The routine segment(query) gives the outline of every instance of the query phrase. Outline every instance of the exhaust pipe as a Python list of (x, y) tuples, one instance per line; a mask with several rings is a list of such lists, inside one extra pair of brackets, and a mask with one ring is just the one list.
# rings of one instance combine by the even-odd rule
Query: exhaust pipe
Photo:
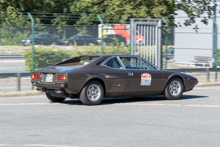
[(46, 92), (46, 89), (42, 88), (36, 88), (37, 91)]
[(56, 93), (60, 94), (64, 92), (61, 90), (55, 90), (55, 94)]

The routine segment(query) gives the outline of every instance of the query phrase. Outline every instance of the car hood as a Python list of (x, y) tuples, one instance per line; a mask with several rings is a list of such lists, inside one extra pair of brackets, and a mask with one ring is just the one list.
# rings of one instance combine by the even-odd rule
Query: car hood
[(50, 73), (66, 73), (66, 72), (75, 70), (80, 68), (83, 66), (50, 66), (48, 67), (34, 71), (35, 72)]
[(33, 38), (23, 38), (25, 39), (21, 39), (24, 40), (31, 40)]

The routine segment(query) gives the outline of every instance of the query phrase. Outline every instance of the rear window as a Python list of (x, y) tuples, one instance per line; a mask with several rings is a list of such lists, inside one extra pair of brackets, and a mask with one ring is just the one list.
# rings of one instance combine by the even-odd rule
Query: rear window
[(82, 66), (86, 65), (100, 57), (101, 56), (78, 56), (80, 57), (75, 57), (70, 59), (57, 64), (55, 65), (58, 66)]

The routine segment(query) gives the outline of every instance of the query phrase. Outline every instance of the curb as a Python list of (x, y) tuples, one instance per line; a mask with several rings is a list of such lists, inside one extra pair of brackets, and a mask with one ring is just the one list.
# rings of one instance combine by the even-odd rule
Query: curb
[(216, 82), (214, 83), (199, 83), (194, 87), (203, 87), (216, 86), (220, 86), (220, 82)]
[(9, 97), (17, 97), (28, 96), (32, 96), (45, 95), (45, 93), (44, 92), (34, 91), (32, 92), (22, 92), (8, 93), (0, 93), (0, 98)]

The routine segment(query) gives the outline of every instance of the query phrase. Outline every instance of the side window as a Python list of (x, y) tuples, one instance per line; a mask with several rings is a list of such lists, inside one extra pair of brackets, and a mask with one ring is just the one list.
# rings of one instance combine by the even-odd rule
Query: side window
[(156, 68), (150, 64), (150, 63), (145, 60), (142, 59), (142, 60), (144, 63), (144, 65), (145, 63), (147, 67), (151, 70), (157, 70), (157, 68)]
[(115, 58), (112, 58), (105, 63), (104, 65), (109, 67), (116, 68), (122, 68), (122, 67), (119, 62), (118, 63), (117, 57), (113, 57)]
[(146, 69), (146, 67), (138, 58), (134, 57), (120, 57), (120, 58), (124, 65), (126, 69)]
[(81, 57), (80, 59), (80, 63), (81, 65), (85, 65), (89, 63), (98, 58), (99, 57)]

